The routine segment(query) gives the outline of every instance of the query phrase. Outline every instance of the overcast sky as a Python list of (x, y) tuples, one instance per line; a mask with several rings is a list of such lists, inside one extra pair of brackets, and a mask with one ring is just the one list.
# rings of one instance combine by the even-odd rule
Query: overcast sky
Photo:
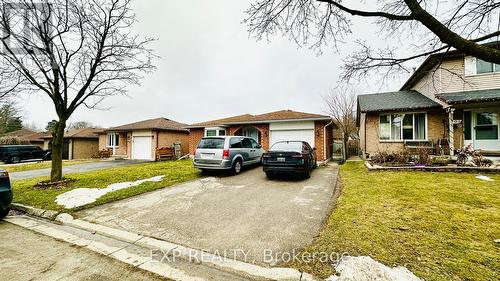
[[(186, 123), (191, 123), (247, 113), (256, 114), (285, 109), (324, 114), (323, 96), (336, 85), (343, 57), (351, 51), (352, 44), (340, 45), (340, 54), (326, 48), (321, 56), (306, 48), (298, 48), (296, 44), (282, 38), (272, 38), (271, 42), (264, 41), (258, 42), (248, 34), (246, 26), (241, 23), (250, 1), (220, 0), (209, 1), (203, 0), (180, 1), (168, 0), (135, 0), (133, 7), (139, 21), (136, 26), (138, 33), (158, 38), (153, 47), (161, 58), (157, 62), (157, 71), (144, 78), (140, 87), (133, 86), (129, 87), (129, 97), (118, 96), (110, 98), (100, 105), (107, 110), (90, 110), (83, 108), (75, 112), (70, 121), (84, 120), (103, 127), (118, 125), (150, 118), (164, 117)], [(53, 107), (46, 96), (24, 96), (19, 103), (22, 108), (25, 122), (34, 123), (40, 128), (44, 128), (47, 122), (55, 118)], [(356, 26), (355, 34), (350, 40), (360, 37), (370, 40), (373, 46), (384, 44), (383, 40), (372, 34), (369, 21), (365, 19), (354, 19)], [(363, 85), (359, 91), (366, 93), (387, 89), (396, 89), (401, 85), (399, 81), (383, 87), (379, 85)]]

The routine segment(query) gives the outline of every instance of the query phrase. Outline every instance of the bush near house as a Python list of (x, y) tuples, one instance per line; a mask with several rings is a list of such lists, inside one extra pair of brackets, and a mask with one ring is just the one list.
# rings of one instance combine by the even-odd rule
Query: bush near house
[[(500, 175), (488, 175), (496, 181), (490, 182), (476, 179), (474, 174), (464, 173), (394, 172), (368, 172), (364, 167), (362, 162), (347, 162), (340, 170), (343, 189), (336, 206), (319, 236), (304, 252), (309, 253), (345, 253), (356, 256), (369, 256), (389, 266), (404, 266), (425, 280), (498, 280), (500, 265), (500, 243), (494, 241), (500, 239)], [(330, 262), (326, 263), (317, 260), (309, 263), (294, 263), (290, 265), (325, 278), (334, 272)]]

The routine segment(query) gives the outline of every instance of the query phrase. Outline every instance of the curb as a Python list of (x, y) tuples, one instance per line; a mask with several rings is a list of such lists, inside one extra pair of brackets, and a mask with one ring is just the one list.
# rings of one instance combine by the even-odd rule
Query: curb
[(318, 279), (307, 273), (304, 273), (292, 268), (281, 268), (265, 267), (232, 259), (223, 257), (199, 250), (173, 243), (122, 230), (112, 228), (78, 219), (74, 219), (70, 214), (64, 213), (60, 213), (54, 221), (70, 226), (95, 233), (115, 239), (151, 249), (160, 249), (163, 251), (174, 251), (184, 260), (201, 264), (212, 267), (224, 272), (228, 272), (242, 276), (250, 276), (254, 278), (262, 278), (270, 280), (296, 280), (313, 281)]
[(55, 211), (51, 210), (47, 210), (34, 207), (21, 204), (17, 203), (11, 203), (11, 209), (18, 211), (20, 211), (33, 216), (42, 218), (50, 220), (55, 220), (56, 218), (60, 213), (60, 212)]

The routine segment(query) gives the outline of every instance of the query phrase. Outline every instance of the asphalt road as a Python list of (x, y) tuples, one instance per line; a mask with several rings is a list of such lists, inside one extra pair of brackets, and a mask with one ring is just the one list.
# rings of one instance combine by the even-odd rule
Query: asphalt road
[[(63, 174), (67, 174), (84, 172), (101, 169), (117, 167), (125, 165), (144, 163), (146, 161), (140, 160), (115, 160), (113, 161), (101, 161), (97, 162), (85, 163), (73, 165), (63, 167)], [(14, 172), (9, 174), (11, 180), (16, 180), (34, 178), (39, 177), (46, 176), (50, 175), (50, 168), (45, 169), (41, 169), (25, 171), (18, 172)]]
[(149, 281), (166, 280), (149, 272), (140, 270), (129, 265), (79, 247), (71, 246), (71, 245), (6, 222), (0, 220), (0, 236), (3, 240), (0, 244), (0, 280), (14, 280), (18, 281), (31, 280), (98, 280), (102, 281), (111, 280), (132, 280)]
[(273, 180), (268, 180), (260, 167), (248, 170), (237, 176), (207, 177), (110, 203), (76, 213), (77, 217), (100, 224), (150, 236), (194, 248), (214, 252), (226, 253), (232, 258), (247, 262), (261, 264), (271, 264), (282, 261), (287, 252), (302, 248), (312, 242), (322, 226), (322, 222), (329, 214), (338, 174), (338, 166), (333, 163), (326, 167), (318, 167), (308, 179), (286, 176)]

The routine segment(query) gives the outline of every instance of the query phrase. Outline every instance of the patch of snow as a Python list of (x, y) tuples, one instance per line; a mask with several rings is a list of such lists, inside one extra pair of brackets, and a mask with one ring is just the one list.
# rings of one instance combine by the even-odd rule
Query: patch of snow
[(371, 280), (398, 281), (421, 281), (421, 279), (414, 275), (414, 274), (404, 267), (397, 267), (391, 268), (367, 256), (361, 256), (357, 257), (345, 257), (334, 267), (339, 275), (333, 275), (326, 279), (328, 281), (367, 281)]
[(494, 180), (487, 176), (481, 175), (477, 175), (476, 178), (481, 180), (488, 181), (494, 181)]
[(110, 192), (128, 188), (130, 187), (137, 186), (145, 182), (158, 182), (163, 179), (164, 175), (144, 179), (130, 182), (123, 182), (111, 184), (106, 187), (102, 189), (96, 188), (78, 188), (64, 193), (57, 196), (55, 201), (58, 205), (62, 205), (66, 208), (72, 208), (81, 206), (95, 202), (99, 198)]

